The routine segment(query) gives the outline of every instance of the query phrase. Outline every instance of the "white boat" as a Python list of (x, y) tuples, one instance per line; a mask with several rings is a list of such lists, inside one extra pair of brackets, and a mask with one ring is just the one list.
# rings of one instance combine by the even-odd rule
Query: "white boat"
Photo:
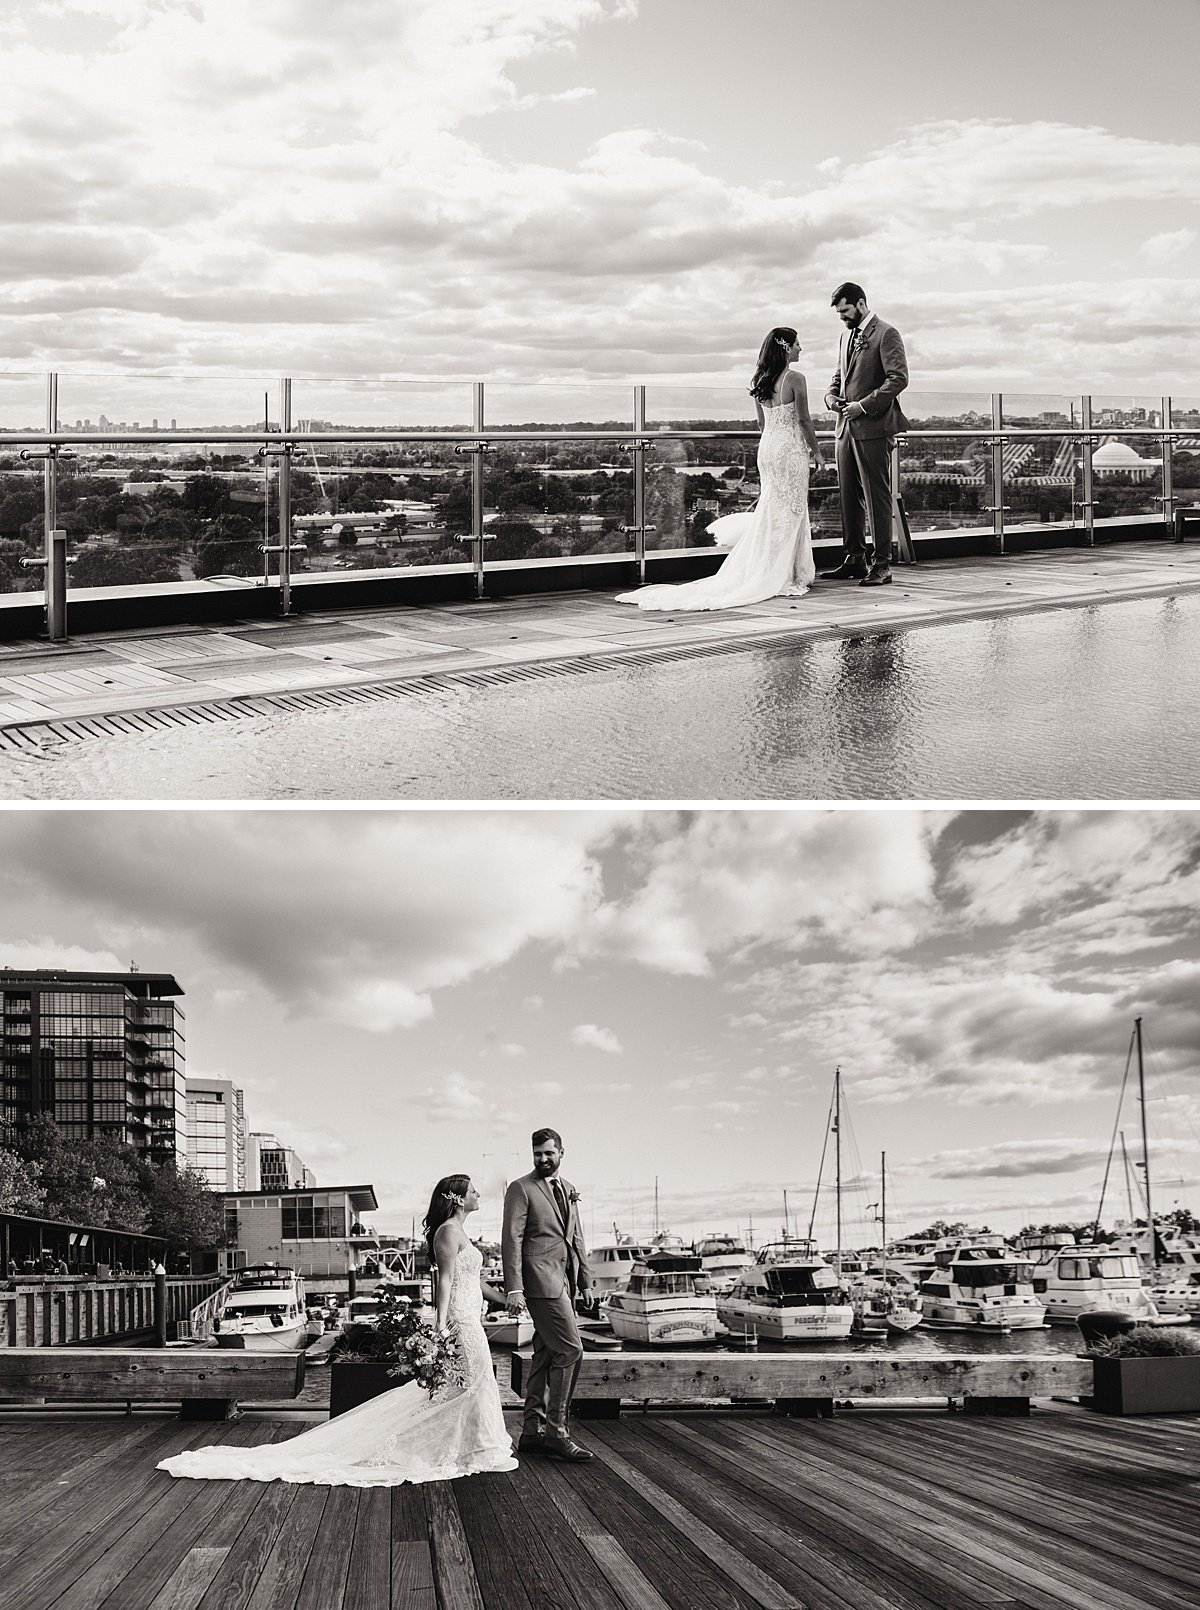
[(717, 1305), (713, 1294), (696, 1290), (701, 1263), (698, 1256), (667, 1253), (651, 1253), (634, 1263), (627, 1289), (610, 1294), (603, 1309), (614, 1334), (622, 1340), (659, 1345), (691, 1345), (715, 1340), (717, 1332)]
[(1046, 1327), (1046, 1308), (1033, 1290), (1034, 1261), (1011, 1250), (1001, 1238), (975, 1235), (938, 1244), (934, 1254), (936, 1268), (919, 1286), (924, 1322), (930, 1329), (979, 1330), (998, 1333)]
[(272, 1265), (249, 1266), (238, 1272), (219, 1315), (214, 1321), (214, 1339), (219, 1347), (252, 1351), (281, 1352), (302, 1350), (310, 1340), (303, 1282), (291, 1268)]
[(839, 1283), (836, 1271), (805, 1241), (788, 1241), (767, 1245), (758, 1252), (756, 1263), (740, 1275), (729, 1292), (717, 1299), (717, 1314), (730, 1333), (753, 1334), (775, 1340), (840, 1340), (850, 1336), (855, 1314), (847, 1292)]
[(534, 1323), (527, 1314), (513, 1315), (498, 1310), (484, 1316), (483, 1325), (489, 1344), (508, 1347), (522, 1347), (532, 1342), (534, 1337)]
[(592, 1291), (598, 1302), (613, 1292), (627, 1288), (635, 1263), (646, 1255), (648, 1247), (630, 1237), (617, 1235), (615, 1240), (589, 1249), (588, 1262), (592, 1278)]
[(1132, 1252), (1119, 1252), (1109, 1245), (1071, 1244), (1059, 1248), (1034, 1267), (1032, 1284), (1035, 1294), (1045, 1305), (1050, 1322), (1072, 1323), (1082, 1314), (1100, 1311), (1124, 1312), (1138, 1322), (1155, 1322), (1159, 1317), (1159, 1310), (1145, 1287), (1139, 1259)]
[(918, 1290), (903, 1275), (878, 1265), (868, 1265), (863, 1274), (847, 1283), (851, 1302), (855, 1313), (854, 1334), (906, 1334), (923, 1322), (923, 1310)]
[(696, 1252), (701, 1261), (701, 1270), (707, 1278), (710, 1289), (718, 1295), (729, 1291), (742, 1271), (753, 1266), (754, 1259), (741, 1240), (726, 1234), (712, 1234), (701, 1239), (696, 1246)]

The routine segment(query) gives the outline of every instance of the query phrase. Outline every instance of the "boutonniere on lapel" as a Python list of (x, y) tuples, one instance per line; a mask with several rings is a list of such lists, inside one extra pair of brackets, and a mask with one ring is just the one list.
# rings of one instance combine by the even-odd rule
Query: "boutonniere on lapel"
[(566, 1193), (568, 1203), (573, 1206), (577, 1206), (580, 1200), (579, 1192), (576, 1188), (572, 1187)]

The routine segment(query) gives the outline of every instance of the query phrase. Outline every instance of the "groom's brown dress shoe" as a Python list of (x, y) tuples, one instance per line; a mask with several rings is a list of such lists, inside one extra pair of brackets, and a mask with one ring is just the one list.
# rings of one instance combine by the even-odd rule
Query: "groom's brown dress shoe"
[(545, 1437), (540, 1433), (524, 1431), (520, 1434), (518, 1442), (518, 1453), (529, 1453), (541, 1455), (545, 1452)]
[(891, 584), (893, 578), (890, 568), (886, 566), (873, 566), (860, 582), (860, 586), (877, 586)]
[(835, 581), (846, 580), (863, 580), (868, 574), (866, 566), (860, 562), (846, 558), (833, 570), (820, 572), (818, 579)]
[(594, 1459), (593, 1453), (575, 1442), (570, 1437), (548, 1433), (544, 1439), (544, 1453), (549, 1457), (559, 1458), (572, 1462), (587, 1462)]

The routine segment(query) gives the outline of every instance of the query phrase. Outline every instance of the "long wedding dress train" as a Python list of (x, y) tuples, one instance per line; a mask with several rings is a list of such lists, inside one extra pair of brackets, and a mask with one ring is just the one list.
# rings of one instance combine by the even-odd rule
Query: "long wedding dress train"
[(448, 1313), (459, 1340), (466, 1384), (432, 1398), (422, 1386), (411, 1380), (283, 1443), (249, 1448), (217, 1444), (185, 1452), (161, 1462), (158, 1467), (174, 1476), (202, 1479), (273, 1481), (339, 1486), (373, 1487), (446, 1480), (481, 1472), (514, 1470), (518, 1466), (504, 1421), (488, 1343), (481, 1323), (480, 1252), (468, 1243), (458, 1252)]
[(764, 406), (764, 422), (758, 450), (761, 497), (752, 511), (720, 517), (708, 528), (720, 543), (736, 544), (713, 575), (678, 585), (659, 584), (618, 595), (617, 600), (655, 611), (716, 610), (757, 603), (776, 596), (803, 596), (815, 579), (808, 505), (809, 457), (793, 404)]

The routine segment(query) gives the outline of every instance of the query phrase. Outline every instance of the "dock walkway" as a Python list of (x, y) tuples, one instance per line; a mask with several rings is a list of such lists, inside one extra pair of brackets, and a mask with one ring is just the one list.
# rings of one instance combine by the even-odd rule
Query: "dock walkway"
[(174, 627), (82, 635), (56, 647), (33, 640), (0, 642), (0, 748), (33, 745), (47, 730), (57, 741), (161, 725), (176, 725), (376, 697), (400, 697), (424, 687), (485, 683), (742, 649), (789, 647), (792, 643), (903, 630), (971, 619), (1200, 591), (1200, 546), (1144, 541), (1102, 547), (1029, 552), (1004, 557), (930, 560), (895, 569), (893, 586), (873, 589), (820, 581), (802, 601), (780, 598), (732, 611), (678, 615), (640, 612), (604, 592), (570, 592), (457, 604), (322, 614), (214, 627)]
[(598, 1457), (582, 1468), (526, 1457), (517, 1472), (412, 1488), (363, 1490), (174, 1480), (153, 1467), (164, 1456), (214, 1440), (252, 1444), (288, 1438), (313, 1418), (267, 1412), (201, 1428), (154, 1416), (7, 1416), (0, 1420), (0, 1610), (484, 1610), (975, 1610), (1174, 1610), (1200, 1602), (1200, 1565), (1195, 1546), (1200, 1424), (1194, 1419), (1115, 1420), (1054, 1404), (1026, 1420), (983, 1420), (869, 1409), (833, 1420), (791, 1421), (756, 1412), (650, 1414), (579, 1425), (576, 1432)]

